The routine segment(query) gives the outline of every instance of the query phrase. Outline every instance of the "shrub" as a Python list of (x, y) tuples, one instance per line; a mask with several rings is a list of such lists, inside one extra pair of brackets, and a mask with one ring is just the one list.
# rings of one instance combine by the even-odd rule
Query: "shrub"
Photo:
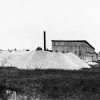
[(43, 49), (41, 47), (37, 47), (36, 51), (41, 50)]

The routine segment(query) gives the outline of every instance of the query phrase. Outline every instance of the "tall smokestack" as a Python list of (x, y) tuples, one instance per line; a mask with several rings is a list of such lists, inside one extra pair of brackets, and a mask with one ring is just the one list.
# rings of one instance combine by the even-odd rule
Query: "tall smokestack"
[(44, 31), (44, 50), (46, 50), (46, 31)]

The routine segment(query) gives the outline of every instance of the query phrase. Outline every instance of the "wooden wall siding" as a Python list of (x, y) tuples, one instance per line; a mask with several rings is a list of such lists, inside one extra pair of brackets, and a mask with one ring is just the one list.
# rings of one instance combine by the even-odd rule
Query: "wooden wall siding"
[(90, 45), (85, 42), (60, 42), (56, 41), (58, 42), (55, 41), (53, 42), (52, 43), (52, 50), (55, 51), (64, 52), (65, 53), (72, 52), (77, 55), (84, 60), (91, 61), (95, 59), (97, 59), (97, 57), (93, 54), (95, 53), (95, 49), (90, 46)]
[(97, 61), (98, 60), (98, 56), (97, 53), (94, 53), (93, 58), (94, 61)]
[(86, 62), (90, 62), (94, 59), (91, 57), (86, 57), (86, 61), (85, 59)]
[(100, 60), (100, 51), (98, 54), (98, 60)]
[[(94, 51), (94, 49), (90, 48), (90, 46), (86, 44), (79, 42), (75, 43), (73, 42), (67, 42), (69, 43), (65, 42), (66, 43), (62, 42), (56, 42), (52, 44), (52, 47), (59, 48), (62, 48), (62, 50), (66, 50), (67, 49), (67, 51), (70, 51), (75, 50), (76, 51), (81, 50), (79, 51), (85, 50), (87, 52), (88, 51), (93, 53)], [(54, 49), (55, 48), (53, 48), (53, 49)], [(83, 50), (83, 48), (84, 48), (84, 49)], [(67, 48), (66, 48), (66, 47), (67, 47)]]

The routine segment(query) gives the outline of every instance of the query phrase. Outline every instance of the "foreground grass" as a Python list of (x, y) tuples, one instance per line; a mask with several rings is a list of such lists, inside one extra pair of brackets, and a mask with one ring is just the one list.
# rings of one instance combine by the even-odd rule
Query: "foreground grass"
[[(58, 70), (54, 69), (40, 70), (39, 69), (33, 70), (24, 70), (11, 67), (0, 67), (0, 92), (1, 96), (4, 95), (5, 95), (5, 90), (9, 89), (10, 90), (15, 91), (19, 94), (25, 94), (25, 95), (38, 97), (39, 96), (43, 98), (45, 98), (43, 97), (51, 99), (55, 98), (58, 100), (59, 99), (73, 97), (73, 96), (77, 98), (78, 97), (78, 99), (74, 99), (74, 100), (78, 100), (80, 96), (80, 98), (84, 98), (83, 97), (89, 98), (89, 99), (79, 99), (81, 100), (87, 100), (91, 99), (89, 97), (93, 96), (94, 95), (100, 96), (100, 68), (95, 68), (78, 70)], [(93, 100), (92, 98), (91, 100)], [(98, 99), (99, 100), (100, 98)]]

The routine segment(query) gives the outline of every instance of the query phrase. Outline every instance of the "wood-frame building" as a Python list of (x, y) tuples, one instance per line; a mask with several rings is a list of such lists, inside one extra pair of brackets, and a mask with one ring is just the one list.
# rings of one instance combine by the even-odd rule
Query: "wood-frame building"
[(96, 52), (95, 53), (95, 48), (91, 45), (85, 40), (51, 40), (52, 42), (52, 51), (59, 52), (61, 52), (66, 53), (71, 52), (75, 54), (85, 61), (88, 62), (93, 61), (97, 61)]

